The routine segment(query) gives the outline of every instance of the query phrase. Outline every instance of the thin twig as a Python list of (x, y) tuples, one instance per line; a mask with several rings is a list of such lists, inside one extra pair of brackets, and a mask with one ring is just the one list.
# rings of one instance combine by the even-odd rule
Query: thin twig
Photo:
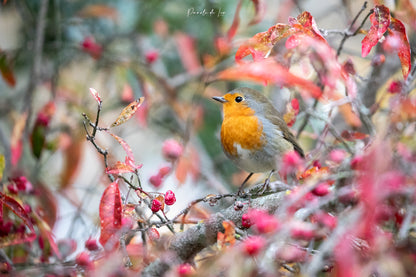
[(372, 9), (366, 16), (360, 25), (353, 33), (351, 32), (354, 25), (362, 13), (367, 7), (367, 1), (365, 1), (362, 7), (355, 17), (346, 31), (344, 31), (344, 35), (338, 48), (336, 56), (338, 57), (340, 54), (344, 45), (344, 44), (348, 38), (356, 35), (361, 29), (370, 15), (374, 12), (373, 11)]

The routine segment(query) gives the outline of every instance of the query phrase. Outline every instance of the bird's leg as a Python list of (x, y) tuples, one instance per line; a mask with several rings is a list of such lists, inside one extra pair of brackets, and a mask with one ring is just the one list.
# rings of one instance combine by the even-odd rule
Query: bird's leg
[(247, 182), (251, 177), (254, 173), (250, 173), (243, 182), (240, 187), (238, 191), (237, 195), (241, 195), (244, 190), (244, 187)]
[(261, 190), (260, 192), (262, 192), (259, 194), (263, 194), (269, 187), (270, 181), (270, 179), (274, 172), (274, 170), (271, 170), (271, 171), (268, 176), (265, 180)]

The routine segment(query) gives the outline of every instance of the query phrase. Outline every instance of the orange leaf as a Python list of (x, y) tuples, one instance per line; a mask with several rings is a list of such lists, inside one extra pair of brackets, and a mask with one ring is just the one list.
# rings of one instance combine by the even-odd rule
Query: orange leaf
[(362, 123), (359, 117), (352, 109), (352, 107), (350, 103), (346, 103), (339, 106), (338, 107), (339, 111), (343, 116), (347, 124), (353, 127), (360, 127)]
[(244, 64), (240, 64), (234, 67), (226, 69), (218, 74), (218, 78), (228, 80), (236, 80), (253, 81), (263, 83), (271, 82), (279, 86), (294, 87), (298, 87), (305, 98), (311, 97), (318, 98), (322, 95), (321, 89), (311, 81), (304, 79), (293, 74), (287, 69), (272, 60), (264, 59), (266, 60)]
[(341, 135), (344, 139), (350, 141), (357, 140), (361, 140), (366, 138), (370, 136), (369, 135), (364, 133), (357, 132), (345, 130), (345, 131), (342, 132)]
[(112, 127), (120, 125), (124, 123), (132, 117), (143, 102), (144, 101), (144, 97), (140, 97), (140, 98), (134, 101), (124, 108), (116, 120), (111, 126)]
[(402, 67), (402, 73), (404, 77), (406, 80), (410, 72), (411, 66), (411, 53), (410, 46), (406, 33), (405, 27), (401, 21), (397, 19), (391, 17), (391, 21), (389, 31), (392, 35), (396, 36), (399, 38), (400, 44), (398, 48), (398, 56), (400, 60)]
[(228, 221), (223, 221), (222, 224), (224, 228), (224, 233), (218, 232), (217, 235), (217, 245), (220, 249), (226, 246), (230, 246), (234, 245), (236, 240), (235, 237), (235, 228), (234, 224), (230, 221), (226, 220)]
[(113, 7), (103, 4), (92, 4), (84, 7), (78, 14), (82, 17), (105, 17), (110, 19), (114, 21), (116, 21), (118, 17), (118, 13), (116, 9)]

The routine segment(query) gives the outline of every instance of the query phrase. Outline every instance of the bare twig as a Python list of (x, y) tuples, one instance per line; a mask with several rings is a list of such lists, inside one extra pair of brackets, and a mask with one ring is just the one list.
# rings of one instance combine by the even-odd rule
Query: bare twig
[(362, 7), (353, 20), (348, 28), (348, 29), (343, 32), (344, 35), (337, 50), (337, 52), (336, 56), (338, 57), (340, 54), (343, 48), (344, 44), (348, 38), (356, 35), (361, 29), (364, 25), (369, 16), (373, 13), (373, 9), (369, 12), (361, 23), (359, 27), (353, 32), (352, 33), (352, 29), (355, 23), (358, 19), (359, 17), (362, 13), (367, 7), (367, 1), (365, 1)]

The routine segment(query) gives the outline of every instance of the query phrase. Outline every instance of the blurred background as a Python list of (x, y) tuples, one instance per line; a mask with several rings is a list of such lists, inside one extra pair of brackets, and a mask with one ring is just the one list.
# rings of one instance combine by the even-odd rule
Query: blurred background
[[(289, 16), (296, 16), (305, 10), (310, 12), (320, 28), (330, 30), (347, 28), (364, 2), (355, 0), (345, 1), (294, 0), (262, 1), (263, 16), (252, 25), (256, 12), (255, 1), (201, 0), (151, 1), (122, 0), (118, 1), (4, 0), (0, 7), (0, 101), (0, 150), (6, 161), (3, 179), (24, 175), (33, 185), (37, 198), (25, 198), (45, 217), (58, 241), (67, 240), (83, 241), (89, 237), (98, 237), (99, 231), (98, 207), (100, 198), (109, 181), (105, 174), (103, 158), (85, 138), (83, 112), (94, 121), (97, 111), (97, 105), (88, 88), (95, 88), (101, 96), (103, 104), (99, 125), (106, 128), (113, 122), (124, 107), (139, 97), (145, 97), (145, 101), (132, 119), (110, 130), (124, 139), (132, 148), (136, 161), (143, 164), (140, 173), (142, 186), (147, 191), (175, 191), (177, 203), (167, 215), (173, 215), (193, 200), (211, 193), (234, 192), (246, 175), (229, 162), (222, 152), (219, 140), (221, 117), (220, 106), (210, 98), (242, 85), (261, 89), (273, 95), (277, 107), (283, 112), (291, 93), (279, 94), (280, 88), (245, 82), (226, 82), (214, 79), (216, 73), (234, 64), (234, 54), (240, 44), (257, 33), (265, 31), (278, 22), (287, 23)], [(369, 71), (372, 58), (361, 59), (361, 35), (348, 40), (340, 59), (351, 56), (359, 73)], [(109, 164), (124, 160), (124, 151), (113, 137), (100, 131), (97, 135), (97, 143), (110, 152)], [(185, 147), (183, 156), (173, 164), (163, 158), (162, 147), (167, 139), (174, 139)], [(171, 166), (172, 170), (162, 183), (156, 185), (149, 180), (164, 166)], [(239, 3), (239, 22), (234, 39), (228, 42), (224, 40), (233, 24)], [(325, 38), (336, 49), (342, 37), (333, 33)], [(308, 137), (301, 142), (308, 150)], [(263, 176), (257, 176), (252, 182), (262, 180)], [(401, 66), (397, 61), (394, 71)]]

